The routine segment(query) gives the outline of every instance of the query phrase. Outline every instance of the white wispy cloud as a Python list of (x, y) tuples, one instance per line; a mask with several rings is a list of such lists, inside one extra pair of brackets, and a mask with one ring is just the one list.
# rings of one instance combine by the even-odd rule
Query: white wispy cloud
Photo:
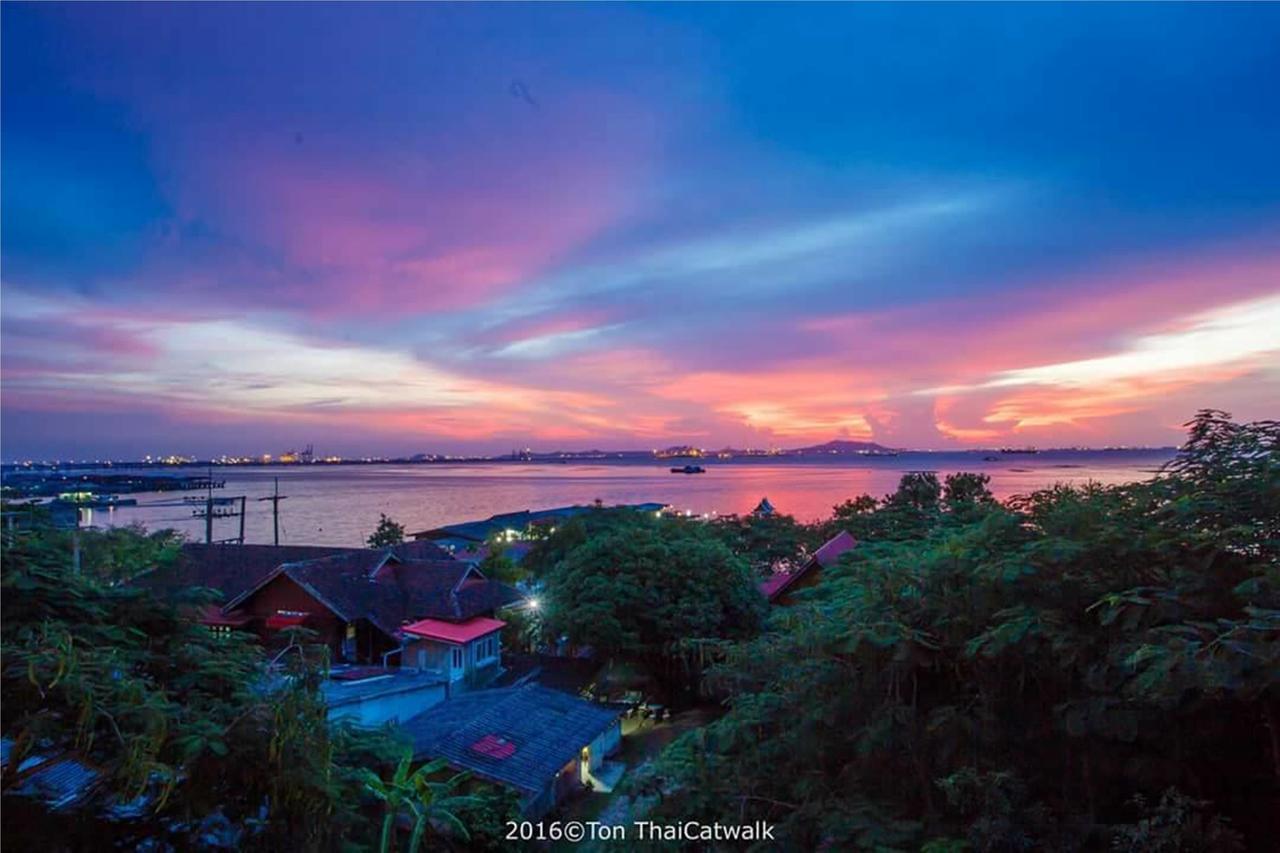
[(923, 389), (919, 394), (952, 394), (978, 390), (1033, 386), (1045, 386), (1072, 389), (1086, 388), (1129, 380), (1140, 380), (1173, 373), (1193, 375), (1195, 371), (1280, 355), (1280, 294), (1233, 304), (1186, 318), (1174, 330), (1136, 337), (1119, 351), (1098, 357), (1012, 369), (999, 372), (978, 383)]

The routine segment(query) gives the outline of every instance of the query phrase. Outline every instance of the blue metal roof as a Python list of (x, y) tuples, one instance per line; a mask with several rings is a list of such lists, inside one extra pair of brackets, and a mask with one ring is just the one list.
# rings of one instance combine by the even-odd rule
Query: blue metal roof
[[(586, 746), (616, 723), (623, 709), (593, 702), (533, 684), (520, 687), (482, 690), (455, 697), (402, 724), (402, 729), (413, 739), (415, 759), (444, 757), (451, 766), (532, 794), (539, 792)], [(503, 758), (474, 748), (485, 738), (496, 739), (515, 748)]]

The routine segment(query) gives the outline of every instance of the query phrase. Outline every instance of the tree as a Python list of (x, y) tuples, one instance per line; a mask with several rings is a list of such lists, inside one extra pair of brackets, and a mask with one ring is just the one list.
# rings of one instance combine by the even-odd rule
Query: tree
[(544, 578), (572, 552), (599, 534), (645, 523), (650, 516), (625, 508), (607, 508), (597, 505), (568, 519), (555, 527), (553, 533), (541, 525), (534, 525), (531, 529), (533, 536), (533, 545), (521, 562), (521, 568), (534, 578)]
[(778, 826), (783, 846), (796, 849), (892, 846), (904, 849), (1198, 849), (1222, 851), (1265, 846), (1275, 837), (1280, 780), (1280, 429), (1274, 421), (1235, 425), (1221, 412), (1202, 412), (1190, 425), (1190, 439), (1170, 467), (1148, 482), (1112, 487), (1053, 488), (1002, 504), (986, 500), (975, 479), (953, 480), (936, 508), (920, 479), (862, 519), (888, 535), (863, 541), (793, 607), (778, 610), (762, 636), (726, 647), (723, 662), (706, 674), (708, 687), (729, 693), (729, 713), (706, 728), (683, 736), (630, 784), (656, 798), (648, 816), (659, 820), (770, 821)]
[(486, 554), (477, 567), (485, 577), (513, 585), (528, 576), (521, 566), (510, 555), (508, 546), (502, 539), (500, 535), (494, 534), (486, 543)]
[(446, 769), (448, 765), (444, 758), (428, 762), (411, 772), (412, 751), (401, 757), (390, 778), (385, 780), (371, 770), (363, 770), (361, 776), (365, 789), (386, 805), (379, 842), (379, 853), (388, 853), (399, 849), (395, 841), (396, 823), (407, 810), (413, 822), (407, 853), (417, 853), (428, 830), (469, 841), (471, 836), (457, 813), (462, 809), (483, 806), (483, 801), (480, 797), (458, 795), (454, 792), (467, 780), (469, 774), (459, 773), (443, 781), (432, 781), (431, 777)]
[(69, 539), (73, 534), (79, 537), (82, 571), (109, 584), (128, 582), (138, 573), (170, 565), (177, 559), (184, 537), (174, 530), (166, 529), (148, 533), (139, 523), (125, 527), (83, 530), (59, 534)]
[(802, 561), (811, 550), (821, 544), (819, 531), (814, 527), (797, 522), (794, 517), (787, 515), (752, 515), (743, 516), (728, 516), (715, 519), (708, 523), (710, 528), (730, 549), (733, 553), (746, 559), (756, 574), (763, 575), (786, 569)]
[(380, 518), (376, 529), (366, 540), (370, 548), (379, 548), (391, 546), (404, 542), (405, 530), (403, 525), (393, 520), (385, 514), (380, 513)]
[[(143, 591), (73, 570), (65, 537), (52, 530), (6, 535), (0, 584), (0, 640), (3, 650), (4, 737), (14, 743), (3, 780), (5, 835), (48, 847), (106, 845), (112, 840), (133, 846), (149, 839), (182, 845), (194, 843), (203, 822), (217, 819), (239, 846), (321, 850), (334, 848), (345, 833), (357, 838), (364, 830), (352, 765), (377, 761), (387, 748), (385, 735), (329, 726), (318, 686), (328, 664), (324, 648), (305, 645), (284, 661), (284, 672), (268, 671), (260, 648), (248, 635), (214, 636), (193, 615), (211, 600), (209, 592), (189, 592), (173, 602), (155, 600)], [(31, 754), (73, 755), (99, 769), (102, 781), (77, 806), (50, 817), (40, 805), (16, 796), (15, 768)], [(120, 553), (147, 553), (147, 542), (124, 543)], [(105, 808), (126, 803), (136, 807), (109, 820)], [(136, 574), (136, 566), (120, 564), (124, 575)], [(119, 538), (141, 535), (127, 530)]]
[(760, 624), (765, 606), (750, 568), (700, 522), (633, 514), (615, 526), (596, 529), (590, 540), (570, 550), (546, 578), (547, 622), (574, 643), (592, 646), (601, 656), (639, 663), (671, 688), (677, 677), (675, 644), (688, 639), (741, 638), (752, 635)]
[(968, 513), (977, 508), (990, 507), (994, 502), (994, 498), (988, 487), (990, 480), (989, 475), (978, 473), (959, 472), (947, 476), (944, 481), (942, 501), (947, 510), (954, 513)]

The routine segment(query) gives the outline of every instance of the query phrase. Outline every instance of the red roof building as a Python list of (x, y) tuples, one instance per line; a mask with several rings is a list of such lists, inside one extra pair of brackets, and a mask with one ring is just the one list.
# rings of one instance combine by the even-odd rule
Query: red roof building
[(423, 619), (403, 627), (403, 632), (422, 638), (439, 640), (446, 643), (464, 644), (500, 630), (507, 624), (501, 620), (485, 617), (476, 617), (465, 621), (454, 623), (436, 619)]
[(846, 531), (842, 531), (820, 547), (804, 564), (790, 571), (784, 572), (777, 572), (759, 583), (758, 588), (771, 604), (790, 604), (789, 595), (800, 589), (815, 584), (819, 579), (822, 569), (831, 567), (839, 561), (840, 557), (855, 547), (857, 543), (854, 537)]

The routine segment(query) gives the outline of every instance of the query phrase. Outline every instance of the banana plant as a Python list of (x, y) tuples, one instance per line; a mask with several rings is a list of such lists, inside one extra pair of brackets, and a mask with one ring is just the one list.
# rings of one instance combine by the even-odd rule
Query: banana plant
[(406, 809), (413, 818), (413, 828), (408, 846), (409, 853), (417, 853), (428, 829), (438, 827), (446, 834), (469, 840), (469, 833), (456, 812), (462, 809), (483, 805), (483, 799), (473, 796), (461, 795), (454, 793), (470, 775), (459, 772), (443, 782), (430, 779), (447, 767), (446, 759), (438, 759), (425, 763), (411, 773), (412, 754), (407, 752), (397, 765), (390, 779), (385, 780), (370, 770), (364, 769), (361, 774), (364, 786), (371, 794), (386, 804), (379, 845), (379, 853), (392, 853), (394, 848), (395, 822)]

